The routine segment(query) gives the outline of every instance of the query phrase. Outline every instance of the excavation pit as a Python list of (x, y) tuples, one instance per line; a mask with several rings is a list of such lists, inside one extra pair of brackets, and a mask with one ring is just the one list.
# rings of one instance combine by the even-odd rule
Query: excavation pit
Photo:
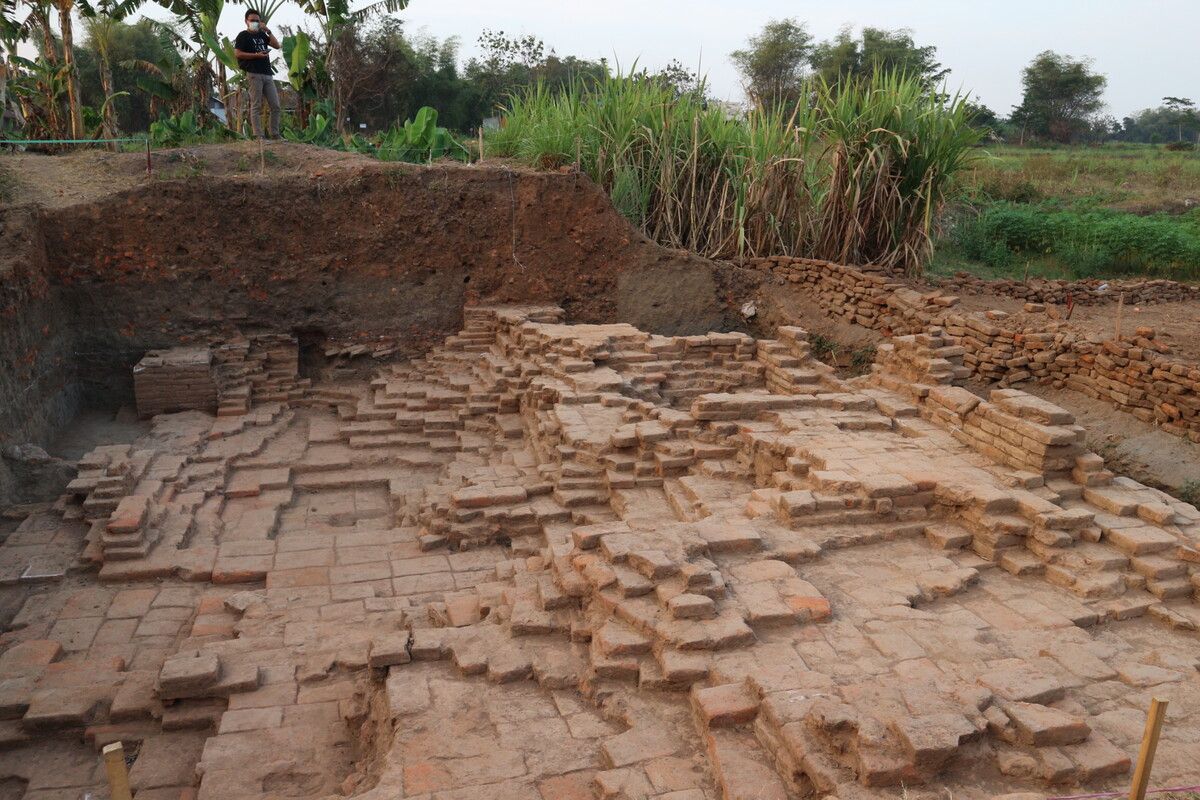
[[(869, 374), (846, 380), (814, 358), (806, 331), (782, 324), (764, 338), (727, 330), (673, 330), (679, 319), (635, 320), (642, 307), (583, 297), (564, 306), (536, 296), (398, 310), (405, 324), (387, 327), (388, 308), (370, 306), (346, 327), (281, 314), (278, 329), (221, 317), (133, 335), (111, 360), (124, 362), (127, 410), (74, 437), (76, 475), (54, 501), (20, 508), (0, 549), (0, 584), (11, 619), (0, 643), (0, 789), (20, 798), (74, 797), (106, 791), (98, 747), (125, 741), (136, 798), (630, 798), (989, 797), (1020, 792), (1064, 794), (1125, 788), (1151, 696), (1172, 703), (1153, 773), (1159, 786), (1190, 782), (1199, 727), (1196, 588), (1200, 511), (1103, 468), (1070, 413), (1013, 388), (976, 396), (961, 388), (970, 373), (954, 335), (932, 328), (881, 343)], [(43, 408), (47, 397), (71, 397), (77, 360), (60, 388), (9, 412)], [(408, 335), (416, 313), (454, 321)], [(137, 396), (137, 365), (164, 371)], [(92, 318), (71, 335), (111, 336)], [(198, 406), (157, 414), (160, 399)], [(645, 279), (632, 264), (611, 285)], [(119, 308), (104, 325), (125, 325)]]

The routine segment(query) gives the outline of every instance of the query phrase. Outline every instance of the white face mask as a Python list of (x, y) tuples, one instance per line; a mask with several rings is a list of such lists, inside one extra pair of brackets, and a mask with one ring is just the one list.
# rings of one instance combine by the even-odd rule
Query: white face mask
[(261, 22), (257, 21), (251, 21), (249, 24), (249, 30), (256, 32), (261, 28)]

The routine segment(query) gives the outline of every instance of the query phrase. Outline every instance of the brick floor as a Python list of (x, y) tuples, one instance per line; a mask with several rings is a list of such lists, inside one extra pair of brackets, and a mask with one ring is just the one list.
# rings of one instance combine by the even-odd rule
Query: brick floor
[(138, 799), (364, 796), (374, 798), (734, 798), (943, 796), (1119, 789), (1127, 782), (1151, 696), (1172, 701), (1153, 780), (1163, 786), (1190, 779), (1200, 727), (1200, 660), (1196, 647), (1200, 511), (1103, 469), (1067, 413), (1008, 389), (980, 400), (959, 391), (961, 352), (950, 336), (898, 337), (870, 376), (845, 383), (809, 357), (805, 332), (783, 327), (774, 341), (733, 334), (663, 338), (623, 325), (564, 325), (556, 308), (467, 308), (465, 330), (419, 360), (381, 366), (373, 381), (295, 388), (285, 402), (259, 394), (215, 418), (193, 413), (155, 417), (151, 437), (91, 452), (63, 502), (30, 515), (0, 548), (0, 574), (29, 587), (26, 602), (0, 640), (0, 786), (19, 785), (25, 797), (77, 796), (104, 786), (97, 747), (117, 739), (127, 743)]

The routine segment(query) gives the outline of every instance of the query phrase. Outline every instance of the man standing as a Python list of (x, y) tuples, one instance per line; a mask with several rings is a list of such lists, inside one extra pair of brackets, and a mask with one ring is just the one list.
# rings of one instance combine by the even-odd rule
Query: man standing
[(270, 48), (279, 48), (280, 44), (274, 35), (261, 21), (261, 16), (257, 10), (250, 9), (245, 12), (246, 29), (236, 36), (234, 47), (239, 66), (245, 73), (249, 90), (251, 123), (254, 136), (262, 139), (261, 104), (264, 94), (270, 110), (270, 138), (279, 138), (280, 114), (280, 101), (273, 77)]

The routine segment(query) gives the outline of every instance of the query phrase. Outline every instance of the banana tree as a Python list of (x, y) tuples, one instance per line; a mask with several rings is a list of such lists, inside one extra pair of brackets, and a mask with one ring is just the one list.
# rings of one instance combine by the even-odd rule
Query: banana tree
[(66, 72), (63, 66), (43, 58), (32, 60), (16, 56), (11, 59), (15, 70), (15, 77), (9, 82), (9, 89), (19, 105), (27, 138), (61, 138), (64, 133), (61, 106), (66, 93)]
[(0, 0), (0, 133), (4, 128), (4, 120), (8, 107), (8, 84), (9, 76), (12, 71), (11, 60), (17, 53), (17, 47), (25, 37), (25, 27), (16, 19), (16, 0)]
[(73, 34), (73, 22), (74, 0), (55, 0), (54, 4), (57, 9), (63, 53), (63, 61), (66, 72), (67, 98), (71, 138), (78, 139), (84, 136), (81, 106), (81, 92), (74, 55)]
[(228, 37), (218, 36), (217, 27), (223, 6), (223, 0), (207, 0), (202, 4), (205, 8), (198, 14), (198, 34), (201, 41), (217, 61), (216, 74), (217, 86), (222, 105), (226, 110), (226, 121), (230, 121), (228, 75), (227, 70), (236, 70), (238, 66), (233, 46)]
[(298, 0), (303, 11), (316, 17), (326, 44), (324, 68), (330, 79), (338, 132), (345, 134), (346, 112), (350, 98), (348, 88), (350, 82), (339, 75), (339, 59), (349, 43), (348, 39), (355, 24), (377, 14), (398, 12), (406, 8), (410, 0), (376, 0), (357, 10), (350, 10), (350, 0)]
[[(59, 57), (58, 42), (50, 25), (54, 10), (51, 0), (24, 0), (29, 12), (20, 20), (17, 14), (17, 0), (0, 0), (0, 43), (3, 47), (0, 69), (3, 75), (0, 91), (0, 118), (9, 110), (16, 118), (20, 128), (34, 132), (35, 138), (62, 138), (69, 135), (62, 116), (67, 74)], [(37, 53), (32, 59), (19, 56), (18, 47), (27, 40), (33, 40)]]
[(160, 5), (177, 16), (174, 25), (165, 25), (180, 51), (191, 54), (188, 63), (193, 67), (199, 114), (208, 114), (208, 98), (214, 82), (221, 102), (229, 109), (228, 70), (237, 70), (237, 64), (232, 43), (218, 32), (218, 25), (224, 6), (224, 0), (156, 0)]
[[(10, 89), (18, 98), (26, 122), (37, 120), (35, 124), (43, 126), (39, 135), (49, 138), (64, 138), (70, 133), (63, 124), (61, 106), (63, 83), (57, 41), (53, 33), (50, 20), (54, 10), (51, 0), (25, 0), (30, 12), (21, 24), (21, 38), (34, 38), (37, 43), (37, 56), (35, 60), (20, 59), (11, 51)], [(23, 77), (28, 77), (27, 81), (14, 82)]]
[(94, 6), (87, 0), (78, 0), (80, 9), (89, 38), (96, 50), (99, 58), (99, 74), (104, 101), (101, 108), (103, 138), (114, 139), (119, 134), (113, 102), (117, 95), (113, 81), (111, 56), (115, 32), (120, 23), (136, 10), (143, 0), (102, 0)]
[(297, 99), (297, 125), (306, 129), (313, 106), (321, 97), (321, 87), (330, 84), (323, 63), (312, 60), (312, 42), (310, 37), (305, 31), (299, 31), (294, 34), (285, 36), (281, 41), (281, 50), (288, 69), (288, 77)]
[(177, 54), (172, 58), (164, 58), (157, 62), (135, 59), (121, 62), (122, 67), (140, 71), (134, 78), (138, 88), (150, 97), (150, 117), (156, 118), (162, 115), (177, 115), (189, 109), (192, 103), (190, 94), (191, 82), (186, 73), (186, 66)]

